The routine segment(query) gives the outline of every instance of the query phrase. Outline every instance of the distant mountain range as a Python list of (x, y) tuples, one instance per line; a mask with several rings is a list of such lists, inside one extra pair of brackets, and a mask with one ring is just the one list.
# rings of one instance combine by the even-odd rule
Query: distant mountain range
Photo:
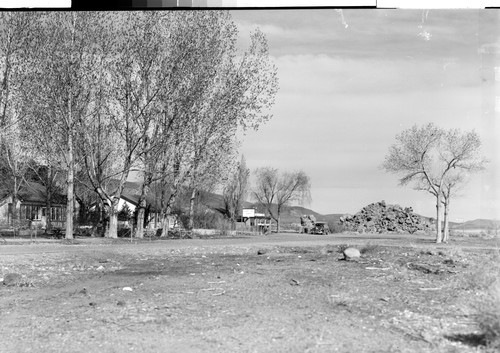
[[(332, 221), (338, 223), (341, 216), (346, 214), (327, 214), (323, 215), (312, 210), (301, 206), (288, 206), (282, 211), (281, 218), (282, 224), (300, 223), (300, 217), (304, 215), (314, 215), (317, 221)], [(496, 220), (482, 219), (477, 219), (475, 220), (467, 221), (462, 223), (450, 222), (450, 229), (465, 230), (491, 230), (500, 229), (500, 221)], [(200, 202), (206, 206), (215, 210), (222, 209), (224, 204), (222, 195), (206, 192), (200, 195)], [(260, 212), (264, 212), (264, 210), (260, 209), (256, 203), (244, 202), (244, 208), (255, 208)]]
[(457, 223), (453, 222), (452, 224), (450, 221), (450, 228), (452, 229), (475, 230), (482, 229), (486, 230), (490, 229), (491, 230), (500, 229), (500, 221), (496, 220), (482, 219), (478, 219), (474, 220), (468, 221), (461, 223)]

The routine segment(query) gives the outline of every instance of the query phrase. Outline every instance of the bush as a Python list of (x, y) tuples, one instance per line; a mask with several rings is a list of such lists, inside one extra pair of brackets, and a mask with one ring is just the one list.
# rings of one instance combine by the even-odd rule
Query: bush
[(341, 233), (345, 231), (346, 230), (344, 226), (337, 221), (331, 220), (328, 221), (328, 226), (330, 230), (330, 233)]
[(122, 229), (118, 229), (117, 234), (118, 237), (123, 237), (130, 238), (132, 230), (128, 228), (120, 228)]
[(151, 238), (156, 236), (160, 236), (161, 235), (161, 231), (158, 230), (160, 229), (144, 229), (144, 237)]
[[(295, 232), (299, 233), (302, 227), (301, 226), (299, 223), (291, 223), (286, 225), (286, 228), (289, 232)], [(285, 226), (283, 226), (279, 228), (282, 228), (284, 231), (285, 227)]]
[(220, 231), (220, 234), (224, 236), (229, 234), (229, 231), (231, 231), (231, 223), (225, 219), (219, 218), (216, 223), (216, 229)]

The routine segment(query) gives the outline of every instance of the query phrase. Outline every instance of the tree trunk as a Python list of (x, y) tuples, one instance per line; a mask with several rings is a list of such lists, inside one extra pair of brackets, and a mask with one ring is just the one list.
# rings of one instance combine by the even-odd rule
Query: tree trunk
[(46, 190), (47, 190), (46, 201), (46, 225), (45, 227), (46, 231), (50, 231), (52, 229), (51, 216), (51, 210), (52, 190), (52, 183), (51, 181), (53, 180), (52, 175), (52, 169), (50, 165), (49, 164), (48, 170), (48, 174)]
[(442, 241), (442, 234), (441, 215), (441, 190), (439, 190), (439, 192), (437, 196), (436, 211), (436, 243), (441, 243)]
[(68, 143), (67, 160), (68, 164), (67, 185), (67, 198), (66, 221), (66, 239), (73, 239), (73, 223), (74, 201), (74, 160), (73, 141), (72, 134), (71, 131), (68, 135)]
[(188, 226), (188, 230), (192, 230), (194, 227), (194, 210), (196, 195), (196, 188), (193, 188), (190, 199), (189, 218)]
[(14, 227), (19, 227), (20, 211), (18, 204), (19, 198), (17, 191), (14, 191), (13, 195), (12, 196), (12, 206), (11, 225)]
[[(162, 230), (161, 237), (167, 237), (168, 235), (168, 231), (169, 227), (167, 215), (168, 210), (168, 206), (166, 201), (165, 200), (166, 193), (165, 191), (165, 187), (162, 186), (161, 190), (160, 209), (161, 207), (160, 214), (160, 218), (161, 226)], [(162, 181), (162, 185), (164, 185), (163, 180)]]
[(449, 198), (446, 198), (444, 204), (444, 229), (443, 242), (447, 243), (449, 238)]
[(117, 212), (111, 212), (108, 226), (106, 238), (117, 238), (117, 229), (118, 223)]
[(101, 225), (101, 230), (100, 235), (101, 237), (105, 237), (106, 236), (107, 228), (106, 211), (105, 213), (106, 207), (106, 206), (103, 200), (100, 201), (99, 218), (99, 222)]
[(88, 223), (88, 219), (89, 211), (87, 206), (84, 200), (75, 195), (75, 199), (79, 206), (78, 211), (78, 222), (81, 224), (86, 224)]
[(135, 237), (140, 239), (144, 238), (144, 221), (145, 215), (146, 199), (141, 199), (138, 205), (137, 216), (137, 221), (136, 228)]
[(101, 221), (100, 218), (101, 213), (100, 210), (100, 201), (99, 204), (96, 204), (95, 209), (95, 214), (96, 212), (99, 216), (97, 219), (95, 216), (91, 218), (92, 223), (92, 227), (91, 236), (94, 237), (101, 236), (101, 234), (98, 234), (98, 226)]
[(139, 197), (137, 209), (137, 220), (135, 236), (142, 239), (144, 236), (144, 228), (145, 210), (147, 205), (146, 200), (146, 191), (148, 187), (149, 187), (151, 183), (152, 177), (151, 173), (147, 173), (144, 177), (143, 182), (141, 186), (141, 193)]
[(19, 203), (19, 192), (22, 181), (19, 181), (17, 176), (15, 174), (13, 179), (14, 183), (14, 187), (12, 191), (12, 226), (15, 228), (19, 228), (21, 225), (20, 204)]
[(162, 237), (166, 237), (168, 236), (169, 228), (169, 223), (167, 213), (165, 212), (166, 213), (162, 213), (160, 222), (161, 222), (162, 231), (161, 236)]
[(113, 200), (109, 208), (109, 222), (106, 235), (107, 238), (117, 238), (118, 222), (118, 220), (117, 201)]
[(51, 195), (50, 188), (47, 189), (46, 209), (46, 231), (50, 231), (52, 229), (51, 214)]
[(98, 216), (98, 218), (93, 220), (93, 235), (91, 236), (100, 237), (104, 237), (105, 235), (106, 230), (104, 225), (105, 223), (105, 210), (104, 201), (101, 199), (99, 199), (99, 203), (96, 207), (96, 212)]

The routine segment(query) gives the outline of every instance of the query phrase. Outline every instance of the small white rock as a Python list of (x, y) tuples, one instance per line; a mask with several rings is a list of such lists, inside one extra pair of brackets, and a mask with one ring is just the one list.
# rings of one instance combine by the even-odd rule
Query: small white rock
[(347, 260), (360, 258), (361, 255), (359, 250), (355, 248), (351, 247), (349, 247), (343, 251), (344, 258)]
[(124, 286), (123, 291), (132, 291), (134, 290), (130, 287), (125, 287)]

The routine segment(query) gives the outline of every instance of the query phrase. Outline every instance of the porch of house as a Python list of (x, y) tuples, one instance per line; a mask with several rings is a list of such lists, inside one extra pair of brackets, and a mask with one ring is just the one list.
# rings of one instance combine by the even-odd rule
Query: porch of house
[(63, 229), (66, 225), (66, 205), (52, 205), (49, 212), (47, 212), (47, 207), (39, 203), (22, 203), (22, 201), (18, 207), (19, 211), (19, 217), (16, 221), (13, 216), (13, 204), (9, 202), (6, 216), (1, 221), (3, 228), (32, 229), (36, 229), (45, 230), (49, 219), (52, 227), (56, 229), (58, 228)]

